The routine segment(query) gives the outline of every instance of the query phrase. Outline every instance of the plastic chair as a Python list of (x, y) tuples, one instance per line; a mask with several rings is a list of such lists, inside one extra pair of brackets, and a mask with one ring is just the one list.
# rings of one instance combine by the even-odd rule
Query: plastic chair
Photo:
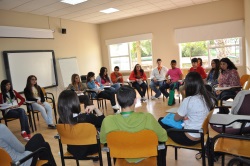
[[(133, 133), (124, 131), (116, 131), (108, 133), (107, 138), (107, 145), (102, 149), (107, 152), (108, 164), (108, 166), (111, 166), (111, 157), (115, 159), (115, 166), (130, 166), (134, 165), (139, 166), (148, 166), (157, 165), (157, 156), (159, 151), (157, 150), (165, 149), (165, 145), (159, 145), (158, 147), (158, 138), (154, 131), (150, 130), (144, 130), (137, 132)], [(127, 158), (147, 158), (137, 163), (129, 163), (124, 159), (129, 159)], [(159, 157), (162, 162), (166, 160), (160, 157), (166, 157), (164, 156), (159, 156)], [(163, 163), (162, 163), (160, 164), (167, 165)]]
[(205, 143), (207, 142), (208, 136), (208, 124), (209, 120), (213, 113), (213, 110), (209, 112), (209, 113), (205, 119), (200, 130), (184, 129), (176, 129), (172, 128), (167, 130), (167, 133), (173, 131), (182, 132), (199, 133), (200, 133), (201, 137), (201, 142), (202, 143), (191, 146), (186, 146), (175, 143), (171, 138), (168, 138), (167, 142), (166, 143), (166, 149), (167, 147), (167, 146), (171, 146), (175, 148), (175, 160), (179, 159), (178, 158), (177, 148), (181, 148), (193, 150), (201, 151), (202, 163), (203, 166), (207, 165), (206, 164), (205, 151)]
[[(30, 154), (18, 161), (13, 162), (9, 154), (2, 148), (0, 148), (0, 165), (3, 166), (19, 166), (23, 163), (39, 153), (43, 151), (45, 151), (46, 153), (47, 149), (45, 148), (41, 148)], [(42, 166), (42, 165), (47, 163), (50, 161), (46, 160), (37, 160), (36, 166)]]
[[(249, 149), (250, 145), (250, 137), (245, 135), (241, 135), (223, 134), (219, 134), (214, 137), (211, 142), (211, 153), (210, 158), (211, 162), (212, 160), (214, 155), (214, 152), (219, 152), (225, 154), (229, 154), (237, 156), (245, 157), (246, 158), (250, 158), (250, 153)], [(224, 166), (224, 155), (222, 155), (222, 160), (221, 165)], [(211, 165), (212, 166), (215, 164), (212, 162)]]
[(51, 104), (53, 111), (54, 109), (54, 114), (56, 123), (57, 125), (57, 113), (56, 109), (55, 98), (53, 94), (54, 93), (46, 92), (45, 88), (41, 88), (44, 94), (45, 100), (49, 103)]
[(77, 166), (79, 166), (79, 160), (75, 158), (74, 157), (73, 155), (66, 151), (64, 154), (63, 145), (61, 144), (74, 145), (91, 145), (96, 144), (100, 147), (98, 153), (91, 155), (87, 156), (81, 160), (99, 159), (100, 165), (101, 166), (103, 165), (101, 150), (100, 145), (99, 136), (95, 127), (95, 126), (89, 123), (78, 123), (80, 124), (73, 125), (73, 126), (69, 124), (57, 124), (56, 126), (58, 133), (59, 134), (54, 137), (58, 139), (60, 151), (61, 161), (63, 166), (65, 166), (65, 159), (72, 159), (76, 160), (76, 162)]

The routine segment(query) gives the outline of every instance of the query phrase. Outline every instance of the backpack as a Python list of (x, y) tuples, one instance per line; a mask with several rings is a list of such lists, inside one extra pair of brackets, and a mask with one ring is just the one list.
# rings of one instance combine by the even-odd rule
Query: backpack
[(175, 104), (175, 96), (174, 98), (175, 94), (176, 83), (174, 83), (174, 85), (172, 89), (171, 89), (169, 93), (168, 106), (171, 106)]

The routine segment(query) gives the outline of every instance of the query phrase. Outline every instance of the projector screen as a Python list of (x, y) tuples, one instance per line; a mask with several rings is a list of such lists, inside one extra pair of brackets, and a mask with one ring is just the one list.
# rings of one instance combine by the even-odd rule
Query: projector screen
[(4, 51), (3, 53), (4, 57), (5, 69), (7, 77), (7, 79), (11, 81), (14, 90), (18, 92), (23, 92), (24, 89), (26, 85), (27, 79), (29, 75), (35, 75), (37, 78), (37, 84), (42, 87), (46, 88), (49, 87), (53, 87), (58, 85), (58, 81), (57, 76), (55, 59), (54, 52), (53, 50), (42, 50), (36, 51), (38, 50), (30, 51)]

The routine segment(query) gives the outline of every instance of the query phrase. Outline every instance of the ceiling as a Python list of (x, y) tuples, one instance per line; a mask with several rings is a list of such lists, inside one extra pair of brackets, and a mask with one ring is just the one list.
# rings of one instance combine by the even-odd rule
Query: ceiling
[[(89, 0), (85, 2), (75, 5), (71, 5), (59, 2), (61, 0), (0, 0), (0, 9), (18, 12), (30, 13), (33, 14), (54, 17), (88, 23), (99, 24), (132, 17), (169, 10), (183, 7), (212, 2), (218, 0)], [(121, 11), (109, 14), (102, 13), (98, 11), (113, 7)]]

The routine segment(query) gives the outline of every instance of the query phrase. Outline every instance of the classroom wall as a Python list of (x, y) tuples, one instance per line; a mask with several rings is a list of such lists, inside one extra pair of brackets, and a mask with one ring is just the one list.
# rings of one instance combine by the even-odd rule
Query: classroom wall
[(246, 45), (245, 43), (246, 47), (246, 64), (247, 68), (246, 70), (247, 74), (250, 74), (250, 1), (248, 0), (244, 0), (244, 4), (245, 20), (245, 33)]
[[(62, 27), (67, 29), (67, 34), (62, 34), (60, 30), (60, 19), (56, 18), (49, 18), (46, 16), (41, 16), (16, 12), (12, 12), (0, 10), (0, 26), (8, 26), (27, 27), (32, 28), (55, 29), (54, 39), (38, 39), (4, 38), (0, 38), (0, 52), (7, 50), (54, 50), (56, 58), (77, 57), (79, 69), (81, 74), (87, 74), (88, 71), (98, 72), (101, 65), (102, 65), (101, 48), (100, 50), (99, 29), (97, 25), (66, 20), (61, 20)], [(4, 64), (2, 56), (1, 55), (0, 62), (0, 80), (6, 79)], [(63, 90), (63, 87), (59, 87), (60, 91)]]
[[(141, 16), (136, 17), (112, 22), (103, 24), (100, 25), (100, 30), (101, 46), (103, 58), (103, 65), (109, 67), (109, 58), (107, 45), (105, 44), (105, 40), (135, 35), (149, 33), (153, 34), (152, 46), (154, 66), (156, 66), (155, 62), (157, 58), (161, 58), (164, 65), (170, 68), (170, 62), (173, 58), (179, 61), (179, 49), (177, 43), (175, 43), (174, 34), (174, 30), (178, 28), (190, 27), (195, 26), (211, 24), (230, 21), (244, 19), (244, 4), (243, 0), (223, 0), (210, 3), (203, 4), (187, 7), (177, 9), (158, 13)], [(243, 62), (244, 62), (243, 66), (238, 67), (240, 74), (245, 73), (245, 48), (243, 43)]]

